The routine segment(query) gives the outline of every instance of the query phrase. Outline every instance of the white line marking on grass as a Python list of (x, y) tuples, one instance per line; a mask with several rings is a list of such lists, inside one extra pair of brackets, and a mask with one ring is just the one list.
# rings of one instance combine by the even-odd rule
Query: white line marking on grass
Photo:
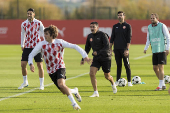
[(136, 60), (144, 58), (152, 55), (152, 54), (153, 53), (142, 56), (134, 58), (134, 60)]
[[(0, 100), (1, 101), (14, 97), (15, 97), (28, 93), (35, 91), (37, 89), (39, 89), (39, 87), (32, 89), (28, 91), (17, 94), (10, 96), (2, 98)], [(66, 79), (66, 81), (72, 79), (77, 78), (83, 76), (87, 74), (89, 74), (89, 72), (87, 73), (85, 73), (78, 75), (77, 76)], [(54, 84), (55, 83), (51, 83), (46, 85), (43, 87), (47, 87)]]

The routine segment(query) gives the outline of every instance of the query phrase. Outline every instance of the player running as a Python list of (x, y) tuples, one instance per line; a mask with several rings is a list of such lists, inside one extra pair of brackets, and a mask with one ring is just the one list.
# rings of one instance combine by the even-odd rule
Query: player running
[(77, 110), (81, 109), (74, 99), (71, 93), (75, 94), (75, 96), (80, 103), (81, 101), (81, 97), (78, 92), (78, 88), (72, 89), (70, 89), (66, 86), (65, 81), (66, 78), (65, 73), (66, 73), (65, 69), (65, 65), (63, 60), (64, 48), (71, 48), (75, 49), (81, 54), (85, 61), (87, 61), (89, 64), (91, 61), (92, 60), (88, 58), (88, 56), (84, 50), (78, 46), (74, 44), (69, 43), (61, 39), (56, 39), (56, 38), (58, 35), (58, 30), (56, 26), (52, 25), (50, 25), (50, 26), (44, 29), (44, 33), (45, 41), (40, 42), (33, 50), (31, 53), (30, 53), (28, 62), (30, 66), (30, 70), (33, 72), (34, 72), (33, 57), (37, 55), (40, 52), (42, 52), (43, 57), (46, 64), (47, 71), (49, 74), (49, 75), (54, 83), (63, 94), (66, 94), (72, 103), (73, 108)]

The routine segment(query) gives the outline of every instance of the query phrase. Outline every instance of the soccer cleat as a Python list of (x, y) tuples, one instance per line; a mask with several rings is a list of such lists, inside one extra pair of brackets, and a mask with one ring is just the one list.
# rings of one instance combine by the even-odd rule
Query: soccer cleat
[(78, 110), (80, 110), (81, 109), (79, 105), (76, 103), (75, 103), (71, 106), (73, 106), (73, 109)]
[(73, 88), (75, 89), (77, 93), (75, 94), (74, 94), (78, 102), (79, 102), (83, 101), (81, 99), (80, 93), (79, 95), (78, 88), (77, 87)]
[(131, 82), (128, 82), (128, 86), (133, 86)]
[(20, 87), (17, 88), (19, 89), (23, 89), (24, 87), (28, 87), (28, 80), (26, 83), (22, 83)]
[(115, 85), (118, 86), (118, 81), (117, 82), (116, 80)]
[(163, 89), (159, 87), (158, 87), (154, 90), (157, 91), (161, 91)]
[(99, 97), (99, 94), (97, 93), (92, 93), (94, 94), (88, 97)]
[(40, 86), (39, 90), (44, 90), (44, 86)]
[(117, 93), (117, 89), (115, 85), (111, 85), (112, 87), (113, 92), (114, 94)]
[(162, 86), (162, 90), (165, 90), (166, 88), (166, 86)]

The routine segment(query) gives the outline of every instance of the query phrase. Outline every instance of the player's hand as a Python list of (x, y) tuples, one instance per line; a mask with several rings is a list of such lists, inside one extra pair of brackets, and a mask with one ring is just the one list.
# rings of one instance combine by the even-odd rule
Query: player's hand
[(145, 49), (143, 53), (146, 54), (147, 49), (146, 51)]
[(30, 65), (30, 69), (33, 73), (35, 68), (33, 64)]
[(94, 50), (93, 55), (96, 56), (97, 54), (96, 50), (95, 52)]
[(80, 65), (84, 65), (84, 62), (86, 61), (82, 61), (81, 60)]
[(168, 93), (170, 94), (170, 89), (169, 87)]
[(110, 49), (110, 53), (112, 57), (113, 55), (113, 50)]
[(127, 57), (129, 54), (129, 50), (125, 50), (124, 52), (124, 56)]
[(169, 52), (169, 49), (168, 51), (167, 49), (165, 54), (168, 56)]
[(85, 57), (84, 60), (85, 61), (89, 64), (93, 63), (92, 62), (92, 59), (88, 58), (90, 57)]
[(22, 52), (24, 49), (24, 47), (21, 47)]

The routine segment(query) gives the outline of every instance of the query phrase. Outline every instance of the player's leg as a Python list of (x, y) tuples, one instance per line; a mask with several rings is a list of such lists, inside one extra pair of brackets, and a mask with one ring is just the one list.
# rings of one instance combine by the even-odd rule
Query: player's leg
[(164, 75), (164, 64), (165, 66), (167, 61), (167, 57), (165, 53), (166, 52), (161, 52), (163, 53), (159, 53), (158, 56), (158, 60), (159, 74), (159, 82), (160, 86), (159, 84), (160, 88), (162, 85), (162, 88), (163, 90), (167, 88), (166, 87), (164, 80), (163, 81)]
[(27, 73), (27, 68), (26, 68), (28, 61), (28, 56), (31, 51), (30, 49), (24, 48), (22, 55), (21, 61), (21, 65), (23, 78), (23, 82), (20, 87), (17, 88), (19, 89), (23, 89), (23, 88), (28, 86)]
[(122, 58), (121, 51), (119, 50), (114, 50), (116, 63), (117, 65), (117, 74), (116, 83), (115, 81), (116, 85), (118, 85), (118, 81), (121, 77), (122, 65)]
[(112, 76), (110, 74), (111, 63), (111, 59), (109, 59), (107, 60), (101, 61), (102, 71), (103, 69), (104, 74), (106, 79), (110, 81), (112, 87), (113, 93), (117, 93), (117, 90), (116, 85), (114, 81)]
[(34, 58), (34, 59), (37, 64), (37, 65), (39, 72), (40, 88), (38, 89), (43, 90), (44, 90), (44, 76), (43, 63), (42, 56), (39, 52)]
[[(93, 88), (94, 92), (92, 96), (89, 97), (99, 97), (99, 94), (97, 88), (97, 81), (96, 76), (95, 76), (98, 70), (98, 68), (96, 67), (91, 66), (90, 69), (90, 77)], [(93, 64), (92, 63), (92, 65), (93, 65)]]
[(129, 54), (126, 58), (123, 54), (123, 60), (126, 71), (128, 83), (128, 86), (133, 86), (131, 82), (131, 72), (129, 60)]
[(70, 89), (66, 86), (65, 81), (63, 78), (61, 78), (57, 80), (58, 88), (59, 86), (60, 90), (62, 93), (67, 95), (69, 99), (72, 103), (73, 108), (77, 110), (82, 109), (80, 107), (76, 102), (72, 94), (71, 93)]
[(73, 108), (77, 110), (81, 109), (77, 103), (76, 102), (74, 98), (71, 93), (71, 90), (66, 86), (65, 82), (66, 76), (65, 75), (66, 71), (65, 73), (65, 68), (60, 68), (60, 69), (55, 72), (56, 73), (50, 74), (49, 75), (51, 79), (60, 91), (64, 94), (66, 94), (72, 103)]

